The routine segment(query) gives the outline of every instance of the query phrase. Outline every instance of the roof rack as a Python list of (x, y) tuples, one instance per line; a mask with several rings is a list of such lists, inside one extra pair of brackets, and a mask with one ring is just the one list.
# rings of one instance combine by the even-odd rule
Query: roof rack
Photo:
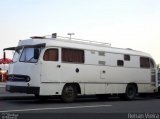
[(100, 42), (88, 40), (81, 39), (73, 38), (66, 37), (60, 36), (58, 36), (58, 38), (63, 39), (69, 41), (77, 41), (78, 42), (91, 44), (101, 46), (111, 46), (111, 44), (109, 43)]
[(29, 38), (36, 39), (50, 39), (57, 40), (55, 39), (60, 40), (65, 40), (73, 42), (77, 42), (82, 43), (95, 45), (100, 46), (106, 46), (111, 47), (111, 43), (98, 42), (96, 41), (86, 40), (74, 38), (61, 36), (57, 36), (57, 33), (53, 33), (52, 35), (38, 36), (34, 36)]

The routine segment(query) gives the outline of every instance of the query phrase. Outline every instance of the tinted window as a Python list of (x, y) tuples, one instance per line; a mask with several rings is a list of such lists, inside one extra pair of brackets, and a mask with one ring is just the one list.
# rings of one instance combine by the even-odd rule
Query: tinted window
[(140, 57), (140, 67), (143, 68), (150, 68), (150, 64), (149, 59), (150, 58)]
[(130, 61), (130, 55), (124, 55), (124, 60), (129, 61)]
[(154, 62), (151, 58), (150, 60), (150, 67), (153, 68), (155, 67)]
[(99, 56), (105, 56), (105, 52), (101, 51), (99, 51)]
[(84, 63), (84, 51), (82, 50), (74, 49), (62, 48), (62, 61), (65, 62), (69, 62), (80, 63)]
[(124, 61), (122, 60), (117, 60), (117, 66), (123, 66), (124, 65)]
[(48, 61), (58, 61), (58, 49), (47, 49), (44, 54), (43, 59), (43, 60)]

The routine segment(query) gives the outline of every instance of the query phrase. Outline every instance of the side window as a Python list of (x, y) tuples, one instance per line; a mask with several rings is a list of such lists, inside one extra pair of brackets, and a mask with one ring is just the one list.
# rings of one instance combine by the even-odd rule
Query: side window
[(100, 51), (98, 52), (99, 56), (105, 56), (105, 52), (104, 51)]
[(150, 67), (153, 68), (155, 67), (154, 61), (151, 59), (150, 60)]
[(73, 49), (63, 48), (62, 49), (62, 62), (67, 62), (80, 63), (84, 63), (84, 50)]
[(124, 66), (124, 61), (122, 60), (117, 60), (117, 66)]
[(126, 61), (130, 61), (130, 55), (124, 55), (124, 60)]
[(149, 59), (150, 58), (140, 57), (140, 67), (143, 68), (150, 68), (150, 64)]
[(44, 54), (43, 59), (45, 61), (58, 61), (58, 49), (47, 49)]

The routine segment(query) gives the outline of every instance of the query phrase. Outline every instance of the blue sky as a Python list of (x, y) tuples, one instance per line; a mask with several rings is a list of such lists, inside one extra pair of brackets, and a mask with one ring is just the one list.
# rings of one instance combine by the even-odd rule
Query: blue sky
[(83, 39), (92, 40), (111, 43), (115, 47), (130, 48), (150, 53), (156, 61), (158, 63), (160, 63), (160, 55), (159, 51), (160, 43), (160, 1), (158, 0), (0, 0), (0, 38), (1, 36), (0, 45), (0, 57), (2, 57), (2, 49), (6, 47), (15, 46), (17, 45), (18, 40), (25, 39), (35, 35), (47, 35), (56, 32), (61, 36), (67, 36), (67, 33), (71, 32), (75, 33), (74, 37)]

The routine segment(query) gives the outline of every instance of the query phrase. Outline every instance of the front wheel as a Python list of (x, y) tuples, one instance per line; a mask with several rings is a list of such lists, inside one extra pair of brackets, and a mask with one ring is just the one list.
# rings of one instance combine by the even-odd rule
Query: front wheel
[(76, 99), (77, 95), (77, 91), (75, 86), (73, 85), (65, 85), (63, 89), (61, 97), (62, 101), (68, 103), (72, 102)]

